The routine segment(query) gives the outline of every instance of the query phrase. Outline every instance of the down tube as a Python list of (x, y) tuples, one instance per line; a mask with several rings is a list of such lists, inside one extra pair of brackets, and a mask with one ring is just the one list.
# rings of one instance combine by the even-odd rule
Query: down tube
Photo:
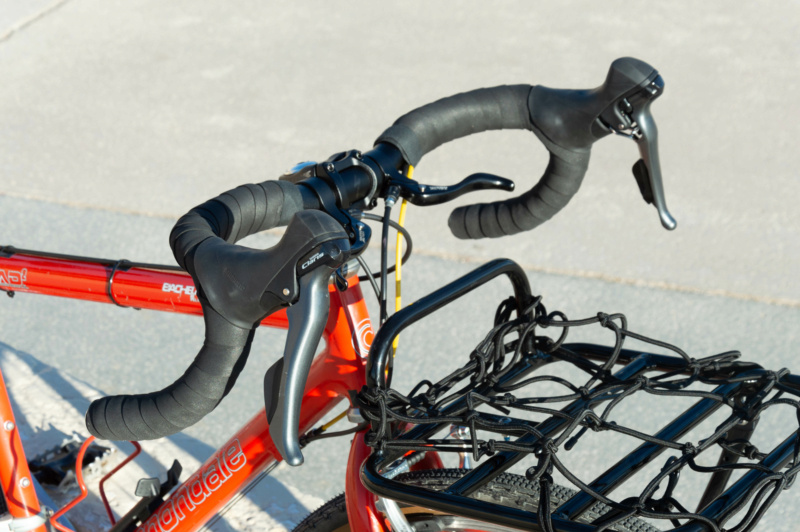
[[(204, 524), (263, 471), (281, 458), (270, 437), (265, 413), (263, 408), (232, 438), (218, 450), (190, 477), (174, 490), (170, 496), (137, 530), (150, 532), (185, 531), (195, 530)], [(348, 290), (331, 298), (331, 311), (324, 335), (327, 344), (325, 350), (315, 358), (310, 371), (301, 410), (300, 433), (306, 432), (343, 399), (348, 398), (348, 390), (358, 390), (365, 384), (365, 360), (359, 353), (368, 348), (372, 333), (371, 329), (354, 334), (349, 324), (360, 324), (368, 314), (357, 279), (352, 279)]]

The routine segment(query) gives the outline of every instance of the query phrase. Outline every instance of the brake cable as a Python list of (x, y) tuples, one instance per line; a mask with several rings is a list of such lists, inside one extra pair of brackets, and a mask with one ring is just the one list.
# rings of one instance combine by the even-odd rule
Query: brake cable
[[(401, 287), (402, 279), (402, 268), (403, 260), (401, 260), (402, 255), (402, 248), (401, 231), (398, 229), (396, 240), (396, 252), (395, 283), (396, 287), (395, 302), (395, 313), (402, 309)], [(401, 229), (404, 227), (405, 215), (407, 208), (407, 199), (403, 198), (400, 208), (397, 223)], [(414, 166), (409, 164), (406, 177), (413, 181)], [(399, 341), (399, 334), (394, 339), (392, 344), (393, 352), (393, 356), (395, 356)], [(411, 249), (411, 241), (406, 237), (409, 254)]]

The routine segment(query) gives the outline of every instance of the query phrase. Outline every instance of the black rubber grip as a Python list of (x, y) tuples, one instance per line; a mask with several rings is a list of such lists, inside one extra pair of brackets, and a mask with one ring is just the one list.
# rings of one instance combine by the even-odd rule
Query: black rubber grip
[(230, 390), (246, 361), (259, 316), (254, 315), (235, 325), (214, 309), (204, 294), (195, 269), (194, 258), (198, 248), (204, 241), (220, 237), (231, 244), (251, 234), (267, 229), (287, 224), (294, 214), (302, 210), (302, 200), (295, 184), (281, 181), (272, 181), (254, 185), (245, 185), (225, 193), (193, 209), (179, 220), (171, 233), (170, 241), (176, 260), (194, 279), (203, 310), (206, 329), (204, 344), (192, 364), (178, 380), (163, 390), (147, 394), (105, 397), (92, 402), (86, 415), (86, 425), (90, 433), (99, 438), (113, 440), (141, 440), (158, 438), (174, 434), (195, 423), (214, 409)]
[(513, 85), (479, 89), (445, 98), (419, 108), (401, 117), (376, 140), (376, 144), (384, 142), (396, 146), (409, 164), (417, 165), (423, 156), (446, 142), (472, 134), (490, 130), (511, 129), (533, 129), (527, 104), (528, 96), (531, 90), (531, 85)]

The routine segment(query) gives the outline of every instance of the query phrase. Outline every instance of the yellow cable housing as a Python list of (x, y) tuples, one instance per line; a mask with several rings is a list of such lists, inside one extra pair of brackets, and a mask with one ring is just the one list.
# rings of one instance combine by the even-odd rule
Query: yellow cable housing
[[(395, 278), (396, 282), (395, 312), (399, 311), (402, 307), (401, 292), (401, 286), (402, 278), (401, 271), (403, 251), (403, 244), (404, 240), (402, 235), (398, 230), (396, 244)], [(398, 224), (402, 227), (404, 226), (405, 216), (407, 208), (407, 199), (402, 199), (398, 220)], [(409, 165), (407, 175), (408, 179), (413, 179), (414, 168), (413, 165)], [(393, 355), (395, 354), (398, 346), (399, 336), (396, 336), (393, 342)]]

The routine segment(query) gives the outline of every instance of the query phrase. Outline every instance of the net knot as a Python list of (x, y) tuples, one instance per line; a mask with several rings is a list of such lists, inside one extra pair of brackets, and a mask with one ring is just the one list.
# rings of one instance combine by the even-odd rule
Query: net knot
[(597, 317), (601, 326), (607, 328), (610, 321), (609, 319), (609, 315), (603, 312), (598, 312)]
[(470, 354), (470, 361), (475, 361), (478, 367), (473, 370), (470, 380), (473, 384), (481, 382), (485, 378), (486, 368), (486, 362), (487, 355), (476, 350)]
[[(542, 299), (542, 296), (536, 296), (528, 305), (523, 311), (523, 315), (529, 315), (534, 316), (540, 313), (543, 306), (541, 303)], [(516, 301), (512, 295), (507, 301), (509, 305), (515, 305)]]
[(689, 456), (694, 457), (699, 453), (699, 449), (690, 442), (686, 442), (681, 448), (681, 450), (684, 456)]
[(583, 386), (582, 386), (578, 388), (578, 392), (580, 396), (583, 401), (589, 401), (590, 399), (590, 391), (587, 387)]
[(484, 443), (486, 453), (490, 456), (495, 454), (496, 452), (496, 440), (492, 439), (490, 439)]
[(538, 457), (543, 457), (541, 456), (556, 454), (558, 450), (558, 447), (556, 443), (552, 438), (548, 438), (540, 443), (537, 450), (534, 454)]
[[(539, 482), (543, 477), (546, 482), (549, 475), (548, 470), (551, 469), (551, 465), (543, 464), (539, 464), (531, 467), (526, 470), (525, 475), (526, 479), (531, 482)], [(549, 481), (552, 482), (552, 477), (550, 477)]]
[(649, 499), (648, 510), (656, 512), (667, 513), (671, 513), (674, 509), (674, 505), (669, 497), (666, 496), (660, 499)]
[(471, 425), (474, 421), (480, 417), (480, 413), (476, 411), (473, 410), (468, 413), (464, 418), (463, 424), (466, 426), (471, 426)]
[(609, 381), (612, 376), (612, 372), (607, 369), (603, 368), (600, 368), (600, 369), (596, 371), (596, 378), (600, 379), (601, 381), (605, 382)]
[(747, 444), (743, 449), (743, 453), (748, 459), (753, 460), (758, 459), (760, 454), (756, 446), (751, 444)]
[(586, 416), (585, 422), (586, 426), (594, 432), (600, 432), (602, 429), (603, 420), (593, 411), (590, 410)]
[(385, 451), (387, 447), (387, 440), (380, 434), (369, 430), (365, 436), (365, 440), (366, 445), (378, 451)]

